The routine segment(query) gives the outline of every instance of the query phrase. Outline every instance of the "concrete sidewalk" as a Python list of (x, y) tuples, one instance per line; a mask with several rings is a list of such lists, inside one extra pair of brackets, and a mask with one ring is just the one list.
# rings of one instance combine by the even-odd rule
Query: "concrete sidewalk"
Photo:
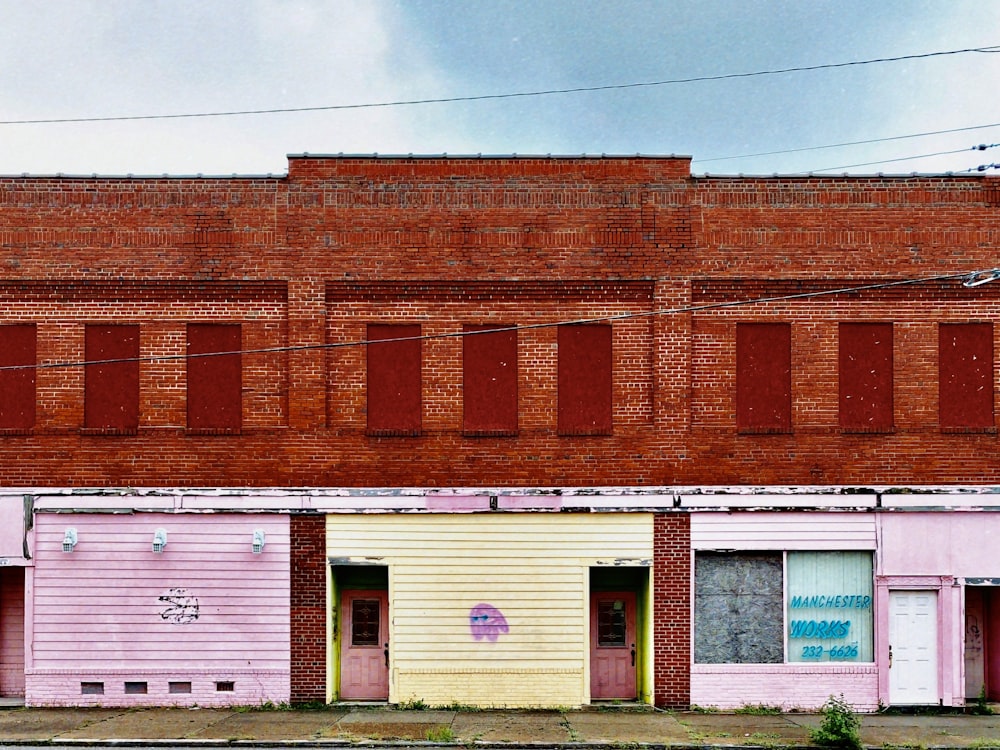
[[(608, 747), (618, 750), (645, 745), (683, 747), (808, 747), (810, 729), (820, 723), (820, 715), (802, 713), (774, 714), (669, 712), (623, 707), (557, 711), (491, 710), (399, 710), (387, 707), (332, 706), (318, 709), (83, 709), (69, 708), (0, 710), (0, 745), (33, 744), (133, 744), (173, 742), (184, 745), (262, 744), (401, 745), (413, 744), (479, 746), (504, 745)], [(931, 715), (864, 715), (861, 735), (866, 746), (881, 748), (1000, 748), (1000, 715), (978, 716), (942, 713)]]

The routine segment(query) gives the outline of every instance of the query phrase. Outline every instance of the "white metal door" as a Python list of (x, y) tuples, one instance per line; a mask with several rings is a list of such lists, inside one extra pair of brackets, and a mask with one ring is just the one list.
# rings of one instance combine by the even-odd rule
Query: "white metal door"
[(897, 590), (889, 592), (889, 700), (891, 705), (935, 705), (939, 704), (937, 636), (937, 591), (915, 591)]

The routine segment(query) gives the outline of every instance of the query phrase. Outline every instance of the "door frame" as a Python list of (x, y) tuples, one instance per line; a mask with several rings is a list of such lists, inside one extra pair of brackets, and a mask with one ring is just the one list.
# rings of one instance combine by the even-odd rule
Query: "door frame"
[(582, 646), (585, 650), (584, 696), (587, 702), (616, 699), (595, 698), (592, 694), (592, 645), (594, 637), (591, 630), (594, 626), (593, 598), (594, 594), (611, 594), (617, 592), (626, 592), (635, 596), (634, 616), (635, 624), (636, 676), (635, 697), (630, 700), (652, 705), (654, 697), (654, 673), (652, 635), (654, 628), (652, 609), (652, 594), (653, 576), (651, 567), (640, 565), (617, 566), (599, 565), (585, 568), (585, 585), (586, 597), (584, 601), (585, 623), (585, 632)]
[[(590, 637), (589, 650), (591, 681), (591, 700), (622, 700), (631, 701), (639, 698), (639, 687), (640, 661), (639, 657), (641, 641), (639, 637), (638, 596), (636, 592), (628, 590), (612, 591), (590, 591)], [(595, 695), (597, 684), (595, 680), (595, 652), (601, 648), (597, 642), (598, 636), (598, 602), (610, 599), (623, 600), (625, 609), (625, 640), (622, 649), (631, 657), (632, 695)]]
[[(940, 664), (941, 660), (940, 637), (941, 626), (940, 621), (940, 598), (939, 591), (932, 589), (889, 589), (889, 596), (889, 683), (889, 693), (890, 705), (938, 705), (941, 701), (941, 687)], [(897, 687), (897, 695), (893, 697), (893, 676), (899, 674), (898, 670), (894, 673), (892, 662), (893, 657), (892, 650), (895, 645), (897, 652), (897, 659), (901, 644), (898, 635), (895, 643), (893, 643), (893, 597), (904, 595), (914, 596), (922, 594), (933, 596), (933, 610), (932, 614), (934, 627), (933, 637), (927, 640), (927, 644), (933, 651), (932, 658), (933, 678), (932, 682), (933, 698), (928, 701), (908, 701), (900, 700)]]
[[(342, 640), (344, 629), (343, 595), (347, 591), (380, 591), (387, 595), (388, 603), (385, 609), (389, 628), (386, 632), (390, 645), (390, 666), (393, 662), (393, 648), (391, 634), (391, 611), (392, 607), (391, 584), (391, 567), (384, 564), (373, 564), (367, 561), (363, 562), (348, 561), (329, 557), (326, 568), (327, 582), (326, 655), (326, 699), (328, 703), (341, 700), (342, 653)], [(389, 677), (389, 698), (393, 693), (393, 676), (390, 668)]]
[[(366, 589), (344, 588), (339, 596), (340, 617), (339, 660), (339, 696), (341, 700), (388, 701), (390, 690), (390, 667), (389, 598), (387, 589)], [(380, 664), (383, 654), (385, 659), (384, 676), (385, 689), (377, 694), (344, 696), (343, 678), (351, 631), (352, 619), (352, 602), (362, 600), (379, 600), (379, 622), (377, 644), (369, 647), (357, 647), (375, 652)]]
[(891, 705), (889, 685), (889, 592), (912, 590), (934, 591), (937, 595), (937, 706), (964, 706), (964, 638), (960, 637), (964, 631), (963, 588), (954, 576), (915, 575), (911, 576), (876, 575), (875, 586), (875, 618), (876, 665), (878, 674), (878, 700), (885, 705)]

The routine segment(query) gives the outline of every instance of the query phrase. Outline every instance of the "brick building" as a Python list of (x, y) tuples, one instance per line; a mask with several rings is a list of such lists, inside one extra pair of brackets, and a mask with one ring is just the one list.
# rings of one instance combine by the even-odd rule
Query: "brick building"
[(1000, 565), (991, 554), (1000, 533), (995, 361), (1000, 284), (962, 282), (997, 265), (999, 182), (983, 176), (694, 178), (682, 157), (335, 157), (291, 156), (286, 177), (0, 177), (0, 694), (25, 695), (29, 704), (213, 704), (353, 699), (496, 705), (572, 705), (603, 700), (637, 700), (664, 706), (765, 704), (811, 707), (840, 692), (862, 709), (890, 703), (960, 705), (979, 694), (1000, 695)]

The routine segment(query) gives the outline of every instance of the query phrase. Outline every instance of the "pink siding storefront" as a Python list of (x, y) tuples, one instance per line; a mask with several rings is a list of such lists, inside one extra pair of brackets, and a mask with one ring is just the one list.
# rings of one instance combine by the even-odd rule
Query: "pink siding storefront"
[(880, 656), (880, 693), (885, 704), (962, 706), (981, 697), (994, 702), (1000, 698), (1000, 554), (1000, 495), (978, 495), (963, 501), (977, 507), (920, 509), (930, 498), (919, 495), (886, 496), (882, 503), (896, 512), (879, 513), (880, 562), (876, 585), (876, 606), (879, 620), (877, 650)]
[(136, 706), (143, 705), (249, 705), (290, 700), (289, 516), (263, 513), (163, 512), (37, 512), (35, 523), (35, 572), (31, 591), (26, 599), (27, 652), (24, 657), (27, 705), (42, 706), (75, 705)]
[[(750, 705), (779, 706), (787, 710), (819, 708), (831, 695), (841, 695), (858, 710), (871, 711), (879, 707), (878, 673), (874, 658), (874, 600), (872, 586), (876, 539), (876, 515), (862, 508), (826, 511), (730, 510), (723, 512), (692, 512), (691, 531), (694, 562), (691, 686), (691, 705), (734, 709)], [(782, 498), (754, 497), (761, 506), (778, 505)]]

